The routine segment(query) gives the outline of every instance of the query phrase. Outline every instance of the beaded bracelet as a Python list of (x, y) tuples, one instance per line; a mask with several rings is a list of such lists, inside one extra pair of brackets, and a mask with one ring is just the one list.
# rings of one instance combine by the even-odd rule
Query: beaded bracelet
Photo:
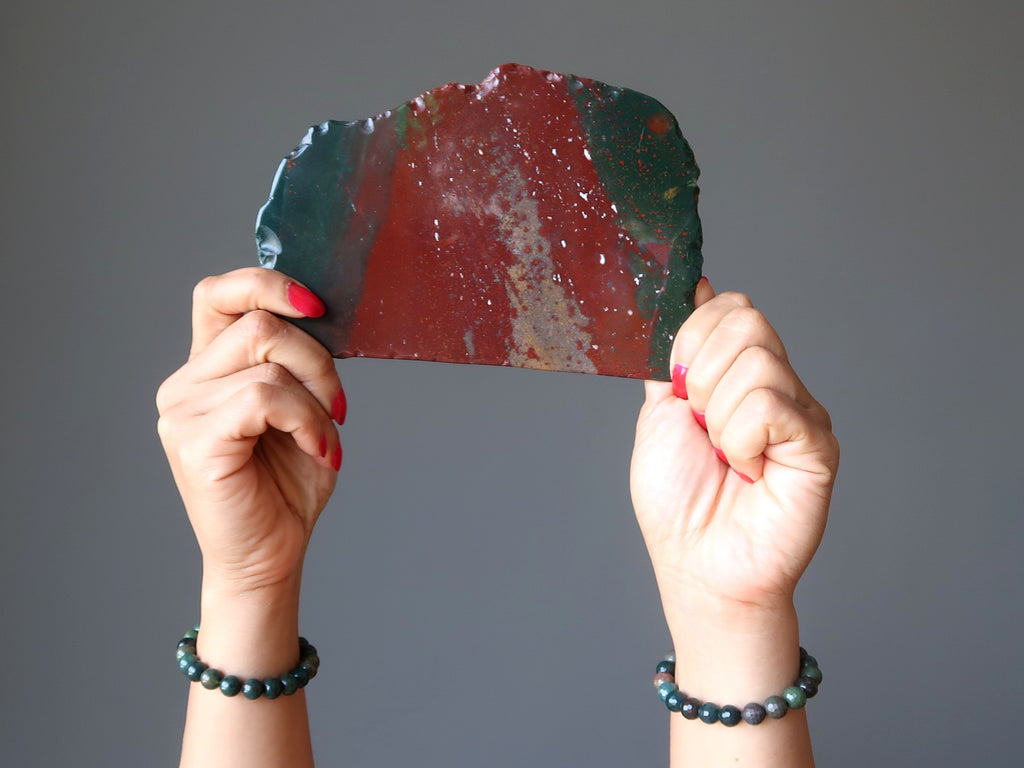
[(822, 681), (822, 673), (815, 658), (800, 647), (800, 672), (794, 685), (785, 689), (781, 695), (769, 697), (763, 704), (749, 703), (741, 711), (737, 706), (728, 705), (720, 707), (712, 702), (702, 702), (680, 691), (674, 679), (675, 667), (675, 654), (669, 654), (657, 666), (654, 684), (659, 696), (671, 712), (679, 712), (688, 720), (698, 719), (707, 724), (719, 723), (729, 727), (737, 725), (741, 720), (751, 725), (761, 724), (767, 716), (773, 719), (782, 718), (791, 709), (802, 709), (807, 700), (815, 696)]
[(240, 693), (246, 698), (252, 700), (260, 698), (275, 699), (281, 695), (291, 695), (308, 684), (319, 670), (320, 661), (316, 649), (303, 637), (298, 638), (300, 657), (298, 666), (278, 677), (270, 677), (263, 680), (253, 678), (243, 681), (233, 675), (225, 675), (220, 671), (210, 667), (196, 656), (199, 625), (186, 633), (177, 646), (176, 655), (179, 669), (193, 682), (198, 682), (205, 688), (211, 690), (218, 688), (225, 696), (234, 697)]

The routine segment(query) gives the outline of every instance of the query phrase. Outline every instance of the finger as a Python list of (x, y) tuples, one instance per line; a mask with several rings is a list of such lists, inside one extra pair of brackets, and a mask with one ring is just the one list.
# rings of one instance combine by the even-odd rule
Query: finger
[(807, 409), (785, 394), (772, 389), (761, 388), (750, 391), (729, 417), (721, 431), (720, 449), (729, 465), (746, 480), (755, 482), (763, 476), (767, 461), (794, 469), (823, 474), (831, 472), (827, 462), (830, 433), (822, 427)]
[(300, 450), (323, 467), (340, 468), (341, 449), (337, 431), (319, 405), (304, 388), (250, 380), (243, 383), (205, 414), (194, 417), (186, 428), (202, 444), (186, 454), (207, 466), (199, 469), (214, 470), (214, 481), (235, 471), (249, 460), (258, 438), (273, 429), (290, 434)]
[[(708, 432), (713, 444), (718, 445), (721, 431), (730, 418), (751, 391), (758, 389), (771, 389), (804, 406), (809, 405), (813, 400), (791, 367), (766, 348), (758, 346), (743, 349), (735, 360), (713, 387), (705, 411), (695, 411), (695, 416)], [(691, 404), (696, 404), (696, 395)]]
[(193, 338), (190, 357), (202, 351), (226, 328), (247, 312), (259, 309), (291, 317), (319, 317), (325, 313), (325, 306), (311, 291), (282, 273), (260, 267), (242, 268), (222, 275), (207, 277), (195, 286), (193, 297)]
[(291, 376), (314, 395), (325, 411), (338, 419), (339, 423), (344, 421), (345, 397), (333, 358), (325, 348), (301, 329), (264, 310), (255, 310), (246, 314), (221, 332), (206, 348), (186, 365), (184, 370), (189, 380), (194, 383), (222, 378), (253, 367), (273, 363), (287, 370)]
[(675, 396), (688, 400), (687, 376), (693, 360), (708, 336), (727, 314), (738, 307), (752, 307), (750, 300), (742, 294), (730, 293), (709, 297), (707, 289), (701, 289), (698, 283), (698, 291), (702, 302), (680, 328), (674, 341), (670, 359), (670, 367)]
[[(714, 327), (701, 327), (700, 332), (706, 334), (691, 358), (679, 361), (688, 367), (685, 380), (689, 400), (695, 412), (705, 414), (711, 393), (717, 384), (743, 351), (751, 347), (761, 347), (784, 362), (787, 361), (784, 346), (774, 329), (760, 312), (749, 306), (734, 305), (724, 311), (717, 311)], [(710, 309), (713, 302), (704, 306)]]
[(716, 296), (714, 289), (711, 285), (709, 280), (706, 276), (702, 276), (698, 282), (695, 291), (695, 308), (702, 306)]

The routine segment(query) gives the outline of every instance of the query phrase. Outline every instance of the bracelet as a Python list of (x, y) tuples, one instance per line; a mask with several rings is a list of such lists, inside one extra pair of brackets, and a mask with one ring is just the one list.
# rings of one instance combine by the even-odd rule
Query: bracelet
[(298, 638), (300, 660), (296, 667), (278, 677), (270, 677), (263, 680), (253, 678), (243, 681), (233, 675), (225, 675), (219, 670), (210, 667), (197, 657), (197, 641), (199, 625), (186, 633), (177, 646), (176, 655), (178, 667), (191, 682), (198, 682), (208, 690), (219, 689), (225, 696), (234, 697), (240, 693), (246, 698), (252, 700), (260, 698), (275, 699), (282, 695), (291, 695), (308, 684), (319, 670), (320, 661), (316, 649), (303, 637)]
[(669, 654), (657, 665), (654, 684), (659, 696), (671, 712), (680, 712), (685, 719), (692, 720), (698, 719), (707, 724), (719, 723), (729, 727), (737, 725), (741, 720), (751, 725), (761, 724), (767, 716), (773, 719), (782, 718), (791, 709), (802, 709), (808, 700), (817, 694), (823, 678), (817, 660), (800, 647), (800, 672), (794, 685), (787, 688), (779, 695), (769, 697), (762, 705), (754, 702), (747, 704), (741, 711), (737, 706), (728, 705), (720, 707), (712, 702), (702, 702), (695, 698), (689, 697), (679, 689), (675, 681), (675, 654)]

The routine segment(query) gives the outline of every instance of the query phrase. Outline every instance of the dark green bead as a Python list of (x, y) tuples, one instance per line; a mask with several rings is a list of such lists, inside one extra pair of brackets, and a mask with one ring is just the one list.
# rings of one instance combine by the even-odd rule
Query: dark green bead
[(716, 704), (709, 702), (705, 702), (699, 706), (698, 716), (701, 721), (707, 724), (713, 724), (718, 721), (719, 709)]
[(757, 725), (764, 721), (767, 713), (764, 707), (757, 703), (752, 702), (745, 706), (741, 714), (743, 720), (747, 723), (753, 725)]
[(303, 688), (307, 686), (310, 678), (306, 670), (300, 667), (297, 667), (288, 674), (296, 679), (300, 688)]
[(198, 635), (198, 626), (197, 626), (185, 632), (184, 639), (196, 639)]
[(800, 677), (804, 677), (812, 679), (819, 684), (823, 681), (823, 675), (820, 667), (813, 665), (806, 665), (801, 668)]
[(665, 703), (669, 711), (676, 712), (681, 711), (686, 698), (682, 692), (675, 690), (670, 693), (665, 699)]
[(728, 727), (732, 727), (741, 723), (741, 713), (739, 709), (732, 705), (726, 705), (721, 708), (718, 713), (718, 722)]
[(185, 673), (191, 682), (199, 682), (203, 673), (209, 667), (205, 663), (198, 659), (186, 668)]
[(801, 667), (809, 667), (813, 666), (815, 667), (819, 666), (817, 659), (811, 655), (807, 655), (801, 659)]
[(259, 698), (264, 694), (265, 690), (263, 681), (255, 678), (250, 678), (243, 683), (241, 693), (247, 699), (254, 700)]
[(289, 674), (284, 674), (279, 679), (282, 685), (282, 691), (283, 695), (291, 695), (300, 689), (299, 688), (298, 681)]
[(666, 702), (669, 695), (673, 692), (678, 690), (677, 685), (673, 682), (663, 682), (658, 687), (658, 694), (660, 699), (664, 702)]
[(242, 685), (238, 677), (231, 675), (227, 675), (221, 680), (220, 689), (223, 694), (229, 697), (234, 697), (241, 691)]
[(805, 692), (797, 686), (792, 686), (785, 689), (783, 696), (791, 709), (800, 709), (805, 706), (807, 698)]
[(657, 665), (656, 670), (656, 674), (664, 672), (664, 673), (673, 674), (674, 676), (675, 667), (675, 663), (667, 660), (661, 660)]
[(789, 706), (785, 698), (781, 696), (772, 696), (765, 701), (764, 708), (768, 717), (775, 719), (780, 719), (788, 712)]
[(188, 648), (181, 647), (177, 647), (175, 652), (175, 656), (177, 661), (179, 661), (185, 655), (191, 652)]
[(186, 672), (189, 666), (199, 660), (195, 654), (186, 652), (178, 660), (178, 667), (182, 672)]
[(684, 718), (690, 720), (698, 719), (701, 702), (697, 699), (693, 697), (688, 697), (684, 701), (680, 711)]
[(194, 653), (196, 649), (197, 642), (195, 638), (185, 637), (178, 642), (177, 647), (180, 648), (184, 648)]
[(265, 680), (264, 685), (264, 697), (271, 700), (278, 698), (284, 691), (281, 679), (274, 677)]
[(223, 674), (218, 670), (211, 668), (207, 668), (201, 675), (199, 681), (204, 688), (211, 690), (218, 688), (223, 680)]
[(818, 693), (819, 689), (818, 682), (808, 677), (801, 677), (796, 681), (796, 686), (804, 692), (807, 699), (813, 698)]
[(299, 667), (304, 670), (305, 670), (310, 680), (315, 677), (318, 671), (319, 661), (315, 656), (311, 659), (305, 659), (299, 663)]

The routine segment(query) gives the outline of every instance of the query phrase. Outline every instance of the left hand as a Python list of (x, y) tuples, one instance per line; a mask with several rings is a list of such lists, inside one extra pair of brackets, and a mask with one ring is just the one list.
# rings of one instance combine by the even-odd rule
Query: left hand
[(727, 617), (791, 607), (794, 588), (817, 548), (824, 528), (840, 451), (827, 412), (809, 393), (791, 367), (779, 335), (745, 295), (730, 292), (717, 297), (705, 279), (698, 287), (697, 309), (681, 328), (674, 345), (671, 366), (684, 365), (671, 383), (646, 381), (646, 400), (639, 415), (631, 471), (631, 488), (636, 515), (650, 553), (670, 628), (684, 626), (696, 610)]

